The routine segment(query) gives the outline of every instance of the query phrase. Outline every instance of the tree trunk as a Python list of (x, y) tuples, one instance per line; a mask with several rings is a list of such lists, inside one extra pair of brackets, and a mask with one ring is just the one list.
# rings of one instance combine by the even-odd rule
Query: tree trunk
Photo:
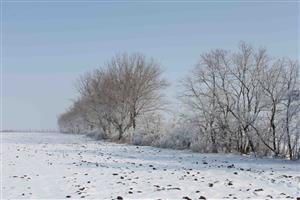
[(216, 139), (215, 139), (213, 131), (211, 131), (211, 135), (212, 145), (212, 153), (218, 153), (217, 144), (216, 143)]
[(121, 140), (123, 135), (122, 126), (119, 126), (118, 129), (119, 133), (118, 140)]
[(274, 104), (272, 109), (272, 113), (270, 121), (270, 128), (272, 132), (272, 136), (273, 150), (275, 154), (275, 157), (278, 157), (279, 151), (279, 149), (277, 149), (276, 142), (276, 133), (275, 118), (276, 108), (275, 103), (272, 104)]
[(286, 131), (288, 143), (288, 152), (290, 160), (294, 159), (293, 158), (293, 154), (291, 145), (291, 141), (289, 128), (289, 124), (290, 120), (289, 115), (290, 115), (289, 110), (291, 103), (291, 99), (289, 98), (288, 100), (286, 110), (287, 108), (286, 113)]
[(245, 126), (243, 130), (247, 138), (251, 149), (254, 154), (255, 154), (255, 148), (253, 143), (248, 133), (248, 126), (246, 126), (246, 128)]
[(289, 121), (288, 114), (287, 112), (286, 121), (286, 131), (288, 143), (288, 151), (290, 160), (294, 159), (293, 158), (293, 155), (292, 150), (290, 137), (289, 128)]
[(132, 120), (133, 129), (135, 130), (136, 128), (136, 120), (134, 116)]

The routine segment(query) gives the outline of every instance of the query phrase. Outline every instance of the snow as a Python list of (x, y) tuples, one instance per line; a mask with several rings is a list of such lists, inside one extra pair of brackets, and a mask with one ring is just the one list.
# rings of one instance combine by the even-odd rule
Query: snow
[(3, 173), (1, 177), (2, 185), (2, 196), (6, 199), (16, 198), (20, 199), (47, 198), (63, 199), (64, 198), (115, 199), (119, 196), (125, 199), (197, 199), (201, 196), (210, 199), (214, 198), (245, 199), (295, 198), (297, 194), (297, 187), (300, 179), (299, 162), (283, 160), (263, 159), (243, 156), (218, 154), (202, 154), (183, 151), (111, 143), (102, 141), (95, 141), (83, 135), (72, 135), (57, 133), (2, 133), (2, 169)]

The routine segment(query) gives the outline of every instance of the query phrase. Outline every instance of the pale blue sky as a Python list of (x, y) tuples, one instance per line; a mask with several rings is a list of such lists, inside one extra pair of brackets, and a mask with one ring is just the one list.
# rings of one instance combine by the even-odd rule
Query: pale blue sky
[(234, 50), (241, 39), (256, 46), (265, 46), (272, 56), (287, 56), (298, 60), (299, 53), (299, 2), (281, 3), (252, 3), (240, 2), (222, 3), (218, 2), (210, 3), (191, 2), (187, 3), (130, 2), (114, 3), (103, 2), (83, 3), (30, 3), (5, 1), (3, 9), (3, 129), (16, 128), (20, 129), (33, 128), (56, 128), (56, 121), (57, 115), (65, 110), (71, 103), (70, 99), (76, 98), (76, 93), (73, 85), (76, 78), (85, 71), (95, 68), (117, 53), (125, 51), (129, 52), (141, 52), (160, 61), (165, 68), (165, 76), (173, 86), (168, 91), (169, 96), (174, 97), (176, 93), (176, 84), (192, 67), (196, 62), (200, 54), (215, 48), (222, 48)]

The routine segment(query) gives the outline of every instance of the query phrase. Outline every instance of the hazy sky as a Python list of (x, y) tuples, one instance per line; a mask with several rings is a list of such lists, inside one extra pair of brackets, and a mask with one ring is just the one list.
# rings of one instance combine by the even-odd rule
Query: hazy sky
[(70, 2), (58, 3), (42, 2), (38, 3), (6, 0), (2, 8), (3, 24), (3, 81), (3, 129), (14, 128), (20, 129), (33, 128), (57, 128), (56, 121), (58, 114), (64, 111), (71, 103), (71, 99), (76, 98), (76, 92), (73, 85), (77, 77), (84, 72), (97, 67), (117, 53), (125, 51), (129, 52), (141, 52), (160, 61), (165, 68), (165, 76), (173, 86), (168, 91), (171, 97), (175, 95), (177, 80), (189, 71), (196, 62), (200, 54), (215, 48), (235, 49), (241, 39), (256, 46), (265, 46), (272, 56), (287, 56), (298, 60), (299, 53), (299, 3), (294, 2), (284, 3), (249, 3), (244, 2), (234, 3), (168, 2), (161, 3), (155, 2), (142, 3), (130, 2), (114, 3), (102, 2), (79, 3)]

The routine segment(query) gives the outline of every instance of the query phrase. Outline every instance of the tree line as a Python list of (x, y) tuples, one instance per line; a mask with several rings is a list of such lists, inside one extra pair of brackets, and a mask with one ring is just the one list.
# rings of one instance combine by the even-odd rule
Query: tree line
[(221, 49), (213, 50), (207, 53), (202, 54), (192, 71), (184, 79), (179, 81), (181, 88), (178, 92), (178, 106), (183, 107), (182, 111), (175, 113), (172, 119), (165, 119), (163, 114), (170, 109), (163, 94), (169, 85), (163, 77), (162, 66), (155, 60), (139, 53), (130, 55), (125, 53), (117, 55), (97, 69), (81, 76), (76, 83), (76, 87), (79, 93), (79, 97), (68, 110), (59, 116), (58, 121), (61, 132), (84, 133), (89, 133), (100, 138), (131, 143), (176, 148), (188, 148), (202, 152), (237, 152), (245, 154), (251, 153), (258, 155), (281, 157), (296, 159), (300, 159), (300, 115), (299, 63), (288, 58), (278, 58), (270, 57), (264, 48), (256, 49), (250, 45), (242, 42), (236, 52), (232, 52)]

